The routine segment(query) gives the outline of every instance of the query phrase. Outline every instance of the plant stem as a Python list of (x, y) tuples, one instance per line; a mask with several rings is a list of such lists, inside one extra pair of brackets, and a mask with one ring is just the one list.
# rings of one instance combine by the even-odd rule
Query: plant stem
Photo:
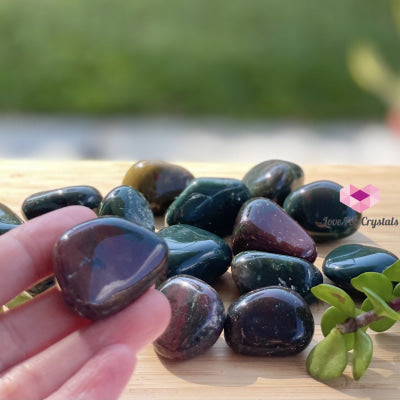
[[(357, 329), (362, 328), (377, 320), (384, 318), (375, 314), (375, 310), (371, 310), (357, 316), (353, 318), (348, 319), (342, 323), (337, 325), (337, 327), (342, 334), (345, 334), (355, 332)], [(387, 304), (392, 308), (392, 309), (396, 311), (400, 311), (400, 297)]]

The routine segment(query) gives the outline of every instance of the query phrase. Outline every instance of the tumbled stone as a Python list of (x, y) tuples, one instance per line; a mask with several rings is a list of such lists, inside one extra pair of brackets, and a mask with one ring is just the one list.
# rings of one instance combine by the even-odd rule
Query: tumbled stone
[(163, 214), (168, 207), (175, 199), (187, 186), (194, 177), (188, 170), (180, 166), (162, 161), (147, 160), (143, 160), (134, 164), (127, 172), (123, 180), (123, 185), (129, 185), (142, 193), (149, 203), (154, 214), (158, 215)]
[(299, 294), (310, 304), (316, 300), (311, 292), (311, 288), (323, 282), (323, 278), (321, 273), (314, 265), (307, 261), (299, 258), (284, 255), (255, 251), (248, 251), (237, 254), (232, 261), (231, 268), (232, 277), (236, 285), (242, 294), (253, 290), (268, 286), (281, 286), (289, 288), (295, 291)]
[(304, 173), (300, 166), (291, 162), (280, 160), (268, 160), (257, 165), (250, 169), (243, 178), (243, 181), (249, 189), (252, 197), (263, 197), (268, 198), (280, 205), (282, 205), (286, 197), (295, 189), (303, 184), (304, 178)]
[(74, 227), (61, 236), (55, 247), (53, 259), (55, 275), (65, 301), (72, 310), (87, 318), (94, 319), (101, 319), (119, 311), (141, 295), (152, 285), (161, 283), (166, 277), (168, 251), (165, 242), (153, 232), (141, 226), (117, 217), (101, 217), (81, 224)]
[(314, 331), (314, 322), (312, 314), (308, 305), (300, 295), (288, 288), (271, 286), (247, 293), (234, 302), (228, 309), (224, 332), (226, 342), (235, 352), (247, 355), (266, 356), (284, 356), (298, 353), (305, 349), (311, 341)]
[(380, 248), (358, 244), (347, 244), (338, 247), (331, 251), (326, 257), (323, 263), (323, 273), (336, 284), (346, 290), (354, 290), (350, 283), (351, 279), (365, 272), (376, 272), (380, 273), (389, 266), (393, 264), (399, 257), (390, 252)]
[(61, 208), (73, 205), (82, 205), (94, 210), (96, 213), (102, 197), (99, 191), (93, 187), (89, 186), (71, 186), (58, 189), (44, 191), (33, 194), (24, 200), (22, 207), (23, 214), (24, 214), (27, 220)]
[(130, 186), (120, 186), (115, 188), (105, 196), (100, 204), (98, 214), (99, 216), (103, 216), (107, 215), (112, 216), (118, 216), (127, 220), (143, 226), (153, 231), (155, 230), (154, 216), (147, 201), (142, 194)]
[(208, 283), (212, 283), (220, 276), (226, 272), (230, 264), (232, 257), (231, 249), (225, 241), (216, 235), (202, 229), (190, 225), (178, 224), (162, 229), (158, 233), (165, 241), (168, 247), (169, 252), (168, 259), (168, 278), (175, 275), (184, 274), (194, 276)]
[(153, 344), (156, 352), (161, 356), (168, 359), (177, 360), (184, 360), (194, 357), (203, 353), (213, 346), (219, 337), (223, 329), (225, 318), (225, 313), (224, 306), (217, 292), (210, 286), (206, 283), (194, 277), (183, 275), (179, 275), (169, 279), (158, 288), (168, 299), (170, 303), (172, 313), (170, 323), (164, 332)]
[(268, 199), (260, 198), (250, 200), (243, 205), (238, 215), (236, 220), (232, 238), (232, 248), (233, 254), (248, 250), (256, 250), (281, 254), (302, 258), (313, 263), (317, 255), (315, 244), (311, 237), (307, 234), (301, 226), (289, 216), (275, 203)]
[(0, 235), (1, 235), (18, 226), (22, 224), (24, 221), (8, 207), (0, 202)]
[(170, 206), (167, 211), (165, 217), (167, 225), (184, 224), (192, 225), (206, 230), (216, 234), (222, 237), (231, 234), (236, 216), (242, 204), (250, 198), (250, 193), (245, 185), (240, 181), (235, 179), (215, 178), (199, 178), (193, 180), (188, 186)]
[(314, 182), (298, 188), (287, 197), (284, 203), (284, 210), (301, 225), (316, 241), (321, 241), (342, 238), (350, 235), (357, 231), (361, 223), (361, 214), (351, 208), (340, 202), (340, 190), (342, 186), (334, 182), (322, 180)]

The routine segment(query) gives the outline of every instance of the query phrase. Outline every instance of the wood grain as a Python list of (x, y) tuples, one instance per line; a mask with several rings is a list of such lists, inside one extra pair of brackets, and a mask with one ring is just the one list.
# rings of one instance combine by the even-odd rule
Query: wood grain
[[(358, 383), (352, 380), (350, 368), (346, 369), (345, 374), (336, 380), (327, 384), (318, 382), (308, 376), (305, 370), (305, 360), (309, 349), (294, 357), (278, 358), (255, 358), (234, 354), (225, 343), (223, 337), (205, 354), (189, 361), (177, 363), (160, 360), (149, 345), (139, 355), (136, 371), (120, 399), (203, 399), (309, 399), (363, 399), (398, 400), (400, 391), (400, 324), (396, 324), (390, 331), (380, 334), (372, 334), (374, 345), (374, 355), (370, 368)], [(104, 194), (121, 183), (122, 178), (131, 163), (94, 161), (64, 162), (2, 160), (0, 164), (0, 201), (18, 212), (25, 197), (38, 191), (72, 185), (87, 184), (95, 186)], [(369, 219), (394, 218), (400, 222), (400, 167), (368, 166), (304, 166), (306, 183), (321, 179), (329, 179), (344, 185), (351, 183), (361, 188), (369, 183), (381, 189), (381, 202), (363, 214)], [(378, 226), (373, 229), (370, 225), (361, 227), (357, 233), (345, 239), (318, 246), (318, 257), (315, 263), (320, 269), (324, 257), (330, 250), (344, 243), (360, 243), (382, 247), (400, 256), (400, 226)], [(241, 178), (252, 165), (236, 164), (221, 164), (179, 163), (192, 171), (196, 177), (207, 176)], [(228, 271), (215, 286), (227, 307), (238, 295)], [(319, 327), (320, 317), (325, 307), (319, 303), (311, 306), (317, 325), (313, 343), (322, 338)], [(158, 220), (158, 226), (162, 226), (162, 220)]]

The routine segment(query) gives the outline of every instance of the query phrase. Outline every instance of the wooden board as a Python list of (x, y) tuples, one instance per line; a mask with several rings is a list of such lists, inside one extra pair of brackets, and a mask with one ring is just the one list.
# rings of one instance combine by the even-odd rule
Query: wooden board
[[(352, 380), (349, 367), (341, 378), (327, 384), (318, 382), (308, 376), (305, 370), (305, 361), (309, 348), (297, 356), (282, 358), (255, 358), (234, 354), (225, 343), (223, 337), (206, 354), (185, 362), (172, 362), (160, 360), (149, 346), (139, 354), (137, 369), (120, 399), (202, 399), (309, 399), (374, 399), (387, 400), (400, 398), (400, 324), (396, 324), (390, 331), (380, 334), (372, 334), (374, 345), (374, 354), (371, 366), (359, 383)], [(122, 177), (131, 164), (122, 162), (97, 162), (91, 161), (73, 162), (11, 161), (0, 161), (0, 200), (18, 212), (24, 198), (37, 191), (77, 184), (89, 184), (95, 186), (104, 194), (121, 183)], [(394, 218), (400, 222), (400, 167), (354, 166), (304, 166), (306, 183), (321, 179), (329, 179), (344, 185), (351, 183), (361, 188), (369, 183), (381, 189), (381, 202), (363, 214), (369, 219)], [(383, 247), (400, 256), (400, 226), (378, 226), (373, 229), (370, 225), (361, 227), (359, 231), (346, 239), (318, 246), (318, 258), (315, 264), (320, 267), (325, 256), (330, 250), (344, 243), (361, 243)], [(197, 176), (233, 177), (241, 178), (252, 165), (181, 163)], [(215, 286), (221, 294), (226, 306), (239, 295), (228, 271)], [(322, 338), (319, 327), (320, 317), (325, 307), (320, 303), (311, 306), (316, 323), (316, 331), (312, 345)]]

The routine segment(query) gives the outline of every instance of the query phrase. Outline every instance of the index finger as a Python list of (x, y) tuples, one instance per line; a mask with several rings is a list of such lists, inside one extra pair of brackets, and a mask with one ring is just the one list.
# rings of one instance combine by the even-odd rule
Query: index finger
[(76, 225), (91, 219), (96, 218), (96, 214), (87, 207), (79, 206), (70, 206), (43, 215), (33, 219), (26, 223), (8, 232), (0, 237), (0, 305), (5, 304), (21, 292), (27, 289), (53, 272), (52, 261), (52, 256), (54, 244), (64, 232)]

